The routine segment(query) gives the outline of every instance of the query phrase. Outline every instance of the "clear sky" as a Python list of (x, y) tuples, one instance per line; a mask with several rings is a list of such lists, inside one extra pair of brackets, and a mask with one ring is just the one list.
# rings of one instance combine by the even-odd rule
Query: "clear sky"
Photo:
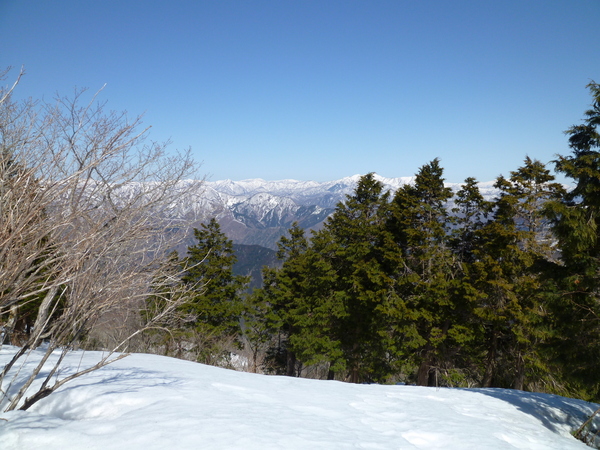
[(0, 0), (0, 68), (25, 66), (26, 72), (16, 96), (52, 99), (55, 93), (70, 94), (76, 86), (96, 91), (106, 83), (102, 96), (109, 108), (144, 115), (144, 123), (153, 126), (151, 138), (161, 141), (170, 138), (174, 149), (191, 147), (209, 180), (259, 178), (325, 181), (373, 171), (385, 177), (410, 176), (434, 157), (440, 157), (447, 181), (458, 182), (471, 175), (484, 182), (518, 168), (526, 155), (547, 163), (558, 153), (569, 153), (564, 129), (580, 121), (591, 100), (585, 85), (592, 79), (600, 82), (600, 0), (438, 0), (273, 0), (269, 1), (231, 0), (144, 0)]

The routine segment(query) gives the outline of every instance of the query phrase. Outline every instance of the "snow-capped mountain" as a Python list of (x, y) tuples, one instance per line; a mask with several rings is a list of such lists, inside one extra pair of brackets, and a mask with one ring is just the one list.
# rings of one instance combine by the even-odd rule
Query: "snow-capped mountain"
[[(324, 221), (334, 210), (337, 204), (353, 193), (361, 176), (356, 175), (332, 181), (324, 182), (290, 180), (268, 181), (260, 179), (253, 179), (238, 181), (229, 180), (200, 182), (186, 180), (186, 184), (195, 183), (193, 193), (181, 198), (177, 205), (173, 205), (170, 214), (179, 217), (193, 218), (198, 225), (214, 217), (218, 220), (224, 233), (237, 244), (259, 245), (276, 250), (276, 241), (296, 222), (304, 229), (318, 229)], [(405, 184), (413, 182), (414, 177), (387, 178), (375, 175), (376, 179), (393, 192)], [(479, 184), (483, 196), (490, 198), (496, 194), (492, 182)], [(458, 190), (461, 184), (447, 184), (448, 187)]]
[[(306, 206), (317, 205), (324, 208), (335, 207), (338, 202), (344, 200), (347, 195), (352, 194), (361, 176), (360, 174), (337, 180), (324, 182), (289, 180), (267, 181), (260, 179), (241, 180), (236, 182), (230, 180), (210, 182), (206, 182), (205, 186), (223, 194), (235, 196), (251, 196), (261, 193), (268, 193), (275, 196), (290, 198), (299, 205)], [(396, 190), (401, 186), (412, 181), (414, 177), (386, 178), (376, 175), (376, 179), (392, 190)]]

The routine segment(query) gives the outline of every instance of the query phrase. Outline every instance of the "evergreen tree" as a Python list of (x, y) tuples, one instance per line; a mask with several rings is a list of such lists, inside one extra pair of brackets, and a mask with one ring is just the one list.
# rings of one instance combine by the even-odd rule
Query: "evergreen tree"
[(279, 241), (277, 257), (284, 261), (281, 270), (267, 269), (263, 270), (264, 288), (256, 293), (259, 297), (263, 297), (270, 303), (271, 309), (267, 319), (271, 326), (278, 334), (276, 345), (272, 347), (269, 356), (270, 362), (276, 373), (280, 373), (295, 377), (298, 373), (296, 353), (290, 344), (290, 338), (297, 330), (293, 316), (299, 305), (303, 304), (305, 300), (308, 276), (304, 257), (308, 249), (308, 244), (303, 231), (295, 222), (289, 232), (290, 237), (282, 236)]
[(209, 363), (218, 353), (228, 350), (224, 347), (230, 342), (238, 342), (241, 333), (240, 322), (243, 306), (241, 295), (249, 281), (247, 277), (235, 276), (232, 271), (236, 259), (231, 241), (221, 232), (219, 223), (214, 218), (194, 231), (196, 244), (188, 248), (188, 255), (184, 260), (186, 272), (181, 281), (189, 288), (193, 287), (197, 292), (182, 307), (182, 311), (189, 316), (188, 326), (201, 341), (205, 348), (199, 349), (203, 359)]
[(485, 200), (480, 191), (478, 185), (477, 180), (470, 176), (456, 193), (454, 201), (455, 206), (452, 210), (455, 216), (452, 221), (453, 229), (451, 239), (451, 246), (459, 261), (465, 263), (472, 263), (475, 259), (474, 250), (478, 248), (480, 244), (480, 239), (477, 232), (489, 221), (493, 206), (491, 202)]
[(529, 251), (545, 259), (554, 259), (550, 225), (545, 213), (546, 205), (549, 201), (565, 194), (564, 188), (558, 183), (554, 182), (554, 177), (542, 162), (526, 157), (524, 165), (511, 173), (510, 182), (503, 185), (503, 201), (511, 203), (510, 207), (518, 228), (521, 232), (521, 246), (523, 250)]
[(330, 252), (329, 246), (331, 242), (321, 234), (312, 237), (310, 246), (305, 253), (290, 266), (285, 274), (286, 277), (293, 276), (289, 269), (299, 274), (296, 284), (291, 278), (284, 279), (284, 285), (297, 293), (288, 311), (288, 319), (290, 327), (289, 349), (302, 364), (327, 367), (328, 371), (328, 378), (332, 379), (336, 372), (342, 372), (345, 368), (339, 337), (340, 321), (344, 313), (341, 307), (336, 289), (337, 283), (339, 278), (337, 268), (328, 256)]
[(312, 365), (326, 365), (329, 369), (327, 377), (346, 378), (353, 382), (382, 380), (390, 374), (395, 353), (390, 345), (390, 306), (395, 297), (393, 276), (400, 262), (389, 232), (386, 228), (389, 209), (389, 195), (383, 192), (383, 185), (374, 178), (372, 173), (360, 179), (354, 194), (348, 196), (346, 202), (338, 204), (335, 212), (327, 221), (323, 229), (313, 235), (309, 245), (300, 229), (296, 226), (290, 230), (290, 238), (281, 238), (279, 256), (286, 259), (281, 270), (266, 272), (265, 287), (261, 293), (272, 306), (271, 321), (281, 335), (282, 352), (287, 358), (286, 373), (293, 374), (291, 369), (299, 364)]
[(383, 184), (376, 180), (373, 174), (367, 174), (360, 179), (354, 193), (336, 207), (336, 211), (327, 221), (324, 228), (313, 240), (313, 250), (326, 259), (336, 275), (333, 288), (333, 310), (337, 312), (334, 330), (335, 338), (342, 353), (344, 368), (349, 371), (349, 380), (353, 382), (382, 380), (391, 373), (393, 360), (397, 356), (390, 346), (389, 312), (391, 303), (396, 300), (394, 277), (401, 262), (400, 253), (395, 250), (392, 237), (386, 226), (389, 214), (389, 193), (383, 191)]
[(477, 314), (477, 308), (481, 303), (483, 295), (474, 281), (473, 277), (476, 272), (473, 267), (481, 257), (481, 251), (484, 241), (481, 231), (492, 218), (493, 203), (485, 200), (480, 191), (476, 179), (470, 176), (456, 193), (451, 223), (453, 227), (450, 237), (450, 245), (458, 264), (458, 271), (452, 287), (452, 300), (455, 307), (452, 331), (455, 344), (452, 359), (454, 370), (455, 383), (459, 385), (471, 385), (480, 382), (481, 376), (480, 369), (481, 365), (482, 343), (485, 338), (484, 329)]
[(421, 167), (415, 178), (414, 185), (405, 185), (396, 192), (392, 204), (392, 215), (388, 223), (397, 245), (401, 251), (404, 264), (401, 268), (398, 296), (404, 299), (411, 316), (410, 330), (403, 335), (403, 346), (413, 349), (413, 359), (418, 366), (417, 377), (417, 384), (422, 385), (435, 384), (436, 368), (444, 365), (450, 352), (452, 317), (455, 310), (450, 293), (457, 269), (457, 265), (449, 246), (449, 219), (446, 205), (453, 195), (451, 190), (444, 185), (443, 170), (437, 158), (428, 164)]
[(556, 330), (554, 344), (555, 362), (566, 368), (565, 375), (575, 385), (579, 395), (598, 398), (600, 390), (600, 363), (600, 264), (600, 135), (598, 129), (600, 122), (600, 85), (592, 81), (588, 86), (592, 97), (592, 106), (585, 114), (584, 124), (573, 126), (566, 131), (573, 154), (558, 157), (555, 169), (574, 181), (575, 187), (551, 204), (548, 209), (553, 222), (553, 231), (559, 243), (561, 264), (554, 267), (553, 279), (558, 292), (554, 297), (553, 309), (554, 325)]
[(315, 311), (315, 304), (322, 310), (327, 306), (325, 301), (327, 288), (321, 284), (325, 271), (321, 270), (317, 271), (312, 267), (315, 259), (303, 230), (298, 224), (294, 223), (287, 236), (282, 236), (278, 244), (278, 257), (283, 263), (281, 269), (263, 268), (263, 288), (255, 290), (249, 298), (247, 312), (248, 339), (252, 340), (252, 345), (270, 342), (264, 364), (266, 372), (291, 376), (299, 376), (304, 363), (313, 364), (327, 361), (327, 349), (322, 336), (327, 335), (326, 327), (315, 324), (324, 317), (327, 321), (330, 314)]
[(498, 177), (495, 186), (501, 193), (494, 203), (494, 211), (490, 220), (476, 232), (480, 242), (474, 252), (475, 260), (467, 266), (468, 282), (479, 296), (474, 312), (483, 331), (484, 356), (482, 386), (496, 386), (523, 389), (527, 381), (534, 382), (549, 371), (539, 353), (541, 343), (545, 337), (545, 309), (541, 295), (540, 262), (551, 258), (552, 252), (542, 214), (545, 203), (562, 189), (540, 162), (526, 158), (524, 166), (511, 173), (510, 179)]
[[(276, 273), (274, 269), (267, 267), (263, 267), (262, 275), (263, 279), (263, 288), (257, 288), (245, 297), (244, 308), (242, 314), (242, 325), (244, 341), (244, 345), (251, 355), (251, 359), (249, 363), (249, 368), (252, 373), (258, 373), (261, 368), (268, 373), (284, 374), (283, 369), (277, 364), (273, 364), (273, 361), (267, 361), (265, 353), (274, 354), (268, 351), (274, 348), (282, 348), (278, 345), (272, 345), (274, 337), (279, 331), (273, 328), (272, 321), (268, 320), (273, 311), (269, 300), (268, 289), (274, 284), (271, 280), (275, 277)], [(275, 354), (279, 354), (276, 350)]]

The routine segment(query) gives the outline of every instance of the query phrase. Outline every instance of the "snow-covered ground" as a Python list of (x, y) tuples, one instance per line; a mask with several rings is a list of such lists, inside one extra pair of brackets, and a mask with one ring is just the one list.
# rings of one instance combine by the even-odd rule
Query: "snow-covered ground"
[[(589, 449), (569, 433), (597, 406), (585, 402), (556, 396), (497, 389), (454, 389), (407, 386), (361, 385), (242, 373), (154, 355), (134, 354), (100, 370), (76, 379), (25, 412), (19, 411), (0, 414), (0, 449), (86, 449), (143, 449), (517, 449)], [(90, 365), (98, 359), (98, 352), (74, 352), (67, 360), (67, 365), (73, 367)], [(1, 368), (16, 348), (4, 346), (0, 352)], [(27, 364), (32, 364), (39, 355), (34, 355)]]

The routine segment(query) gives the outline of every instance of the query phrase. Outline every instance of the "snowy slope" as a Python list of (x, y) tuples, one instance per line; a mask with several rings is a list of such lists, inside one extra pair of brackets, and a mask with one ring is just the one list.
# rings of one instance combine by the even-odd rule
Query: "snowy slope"
[[(496, 389), (442, 389), (406, 386), (360, 385), (242, 373), (159, 356), (135, 354), (105, 368), (77, 379), (41, 401), (28, 412), (0, 413), (0, 448), (5, 449), (51, 450), (94, 449), (335, 449), (583, 449), (588, 448), (568, 434), (595, 406), (582, 401), (555, 396)], [(99, 358), (95, 352), (77, 353), (71, 355), (67, 362), (73, 366), (91, 364)], [(0, 368), (15, 349), (5, 346), (0, 352)]]

